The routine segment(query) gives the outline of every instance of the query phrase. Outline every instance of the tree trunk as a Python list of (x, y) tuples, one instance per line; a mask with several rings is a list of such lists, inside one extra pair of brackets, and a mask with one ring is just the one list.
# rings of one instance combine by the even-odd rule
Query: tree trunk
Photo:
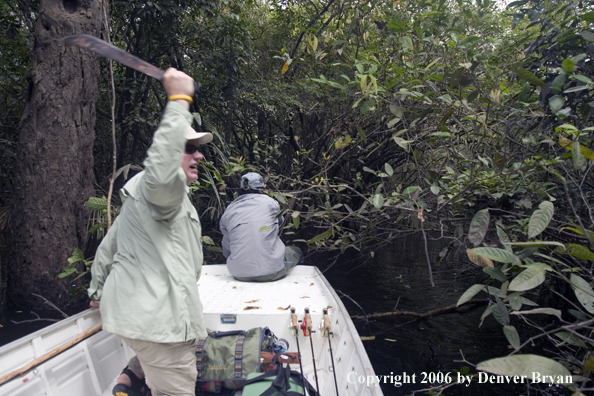
[(39, 307), (43, 301), (32, 293), (41, 295), (60, 307), (65, 307), (71, 300), (68, 292), (72, 287), (72, 280), (67, 278), (61, 280), (56, 277), (68, 263), (67, 259), (77, 247), (84, 249), (87, 233), (88, 212), (83, 204), (94, 192), (93, 153), (96, 102), (98, 94), (97, 79), (99, 72), (98, 58), (89, 52), (63, 44), (61, 39), (66, 36), (83, 33), (101, 36), (105, 0), (41, 0), (34, 33), (35, 40), (30, 71), (28, 75), (29, 84), (28, 101), (21, 121), (15, 177), (14, 206), (11, 224), (10, 263), (8, 267), (8, 303), (21, 307)]

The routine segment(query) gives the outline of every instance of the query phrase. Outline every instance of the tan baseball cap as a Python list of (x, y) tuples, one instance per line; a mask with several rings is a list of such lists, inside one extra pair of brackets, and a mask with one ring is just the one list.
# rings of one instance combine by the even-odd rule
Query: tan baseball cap
[(193, 142), (198, 144), (201, 145), (209, 143), (213, 139), (213, 135), (209, 132), (197, 132), (190, 126), (188, 126), (185, 137), (188, 142)]

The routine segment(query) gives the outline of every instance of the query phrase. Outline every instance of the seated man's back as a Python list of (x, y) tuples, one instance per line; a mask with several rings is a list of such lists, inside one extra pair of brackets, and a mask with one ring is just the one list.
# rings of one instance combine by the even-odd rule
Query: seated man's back
[(220, 221), (220, 228), (223, 234), (223, 253), (227, 260), (227, 266), (230, 273), (239, 280), (252, 281), (272, 281), (284, 277), (289, 271), (301, 259), (301, 253), (298, 248), (290, 247), (286, 249), (279, 237), (279, 223), (283, 220), (277, 216), (280, 211), (278, 202), (261, 191), (264, 186), (263, 179), (259, 174), (251, 172), (242, 177), (242, 194), (228, 206)]

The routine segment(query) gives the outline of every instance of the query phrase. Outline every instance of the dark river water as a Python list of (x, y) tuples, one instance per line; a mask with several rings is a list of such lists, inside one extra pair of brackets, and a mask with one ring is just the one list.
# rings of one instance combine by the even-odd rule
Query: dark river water
[[(367, 324), (362, 320), (354, 320), (361, 336), (375, 336), (375, 340), (363, 341), (376, 374), (384, 376), (400, 376), (408, 382), (401, 385), (389, 383), (380, 385), (385, 395), (408, 395), (430, 387), (429, 379), (444, 383), (447, 372), (457, 382), (457, 371), (466, 366), (475, 374), (474, 366), (462, 360), (475, 364), (490, 358), (505, 356), (511, 351), (500, 324), (490, 315), (479, 329), (481, 315), (486, 308), (485, 304), (477, 304), (451, 312), (416, 321), (411, 317), (404, 316), (378, 319)], [(376, 254), (372, 260), (362, 266), (352, 262), (335, 264), (323, 273), (339, 294), (343, 293), (342, 301), (352, 315), (367, 314), (392, 311), (396, 306), (398, 310), (423, 313), (455, 304), (462, 293), (473, 284), (478, 283), (486, 277), (482, 270), (465, 259), (465, 249), (458, 255), (451, 255), (437, 264), (439, 253), (450, 241), (443, 239), (429, 240), (429, 254), (431, 258), (435, 288), (430, 283), (423, 239), (420, 235), (400, 239)], [(470, 385), (454, 385), (444, 391), (444, 395), (552, 395), (567, 393), (563, 388), (529, 389), (524, 385), (513, 386), (497, 384), (479, 383), (475, 378)], [(474, 297), (485, 299), (487, 294), (482, 293)]]
[[(487, 359), (507, 355), (510, 351), (501, 326), (490, 315), (479, 328), (480, 318), (487, 305), (479, 304), (421, 320), (404, 316), (365, 321), (353, 319), (362, 337), (376, 336), (374, 340), (363, 341), (376, 374), (396, 378), (401, 377), (400, 383), (381, 383), (385, 396), (418, 394), (425, 395), (421, 390), (430, 388), (432, 379), (435, 385), (444, 382), (448, 372), (455, 383), (459, 372), (466, 365), (472, 374), (476, 372), (472, 365)], [(362, 265), (364, 260), (351, 254), (330, 266), (329, 261), (318, 255), (306, 258), (306, 264), (318, 266), (339, 294), (351, 315), (367, 314), (392, 311), (396, 307), (400, 310), (422, 313), (456, 304), (460, 295), (473, 284), (481, 282), (485, 277), (484, 273), (465, 258), (465, 254), (451, 255), (437, 264), (438, 253), (448, 244), (450, 240), (435, 238), (429, 240), (429, 253), (432, 263), (435, 288), (430, 284), (423, 240), (420, 235), (400, 239), (375, 254), (374, 258)], [(564, 388), (546, 387), (539, 389), (533, 387), (480, 383), (475, 378), (468, 387), (464, 384), (450, 386), (441, 394), (452, 396), (529, 395), (570, 395)], [(56, 311), (6, 312), (0, 319), (0, 346), (52, 323), (36, 318), (60, 318)], [(475, 298), (487, 298), (479, 294)], [(13, 321), (21, 323), (14, 326)]]

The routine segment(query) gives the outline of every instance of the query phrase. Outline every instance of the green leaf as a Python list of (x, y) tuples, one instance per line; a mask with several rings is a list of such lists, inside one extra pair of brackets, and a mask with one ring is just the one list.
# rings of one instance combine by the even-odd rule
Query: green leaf
[(549, 99), (549, 105), (553, 113), (556, 113), (564, 107), (565, 101), (564, 97), (560, 96), (556, 95), (558, 96), (554, 96)]
[(506, 250), (497, 248), (485, 247), (479, 247), (477, 248), (473, 248), (472, 251), (477, 254), (495, 261), (505, 263), (521, 263), (518, 257), (512, 253)]
[(581, 259), (592, 261), (594, 261), (594, 253), (591, 251), (586, 247), (582, 245), (576, 244), (568, 244), (567, 249), (567, 253), (576, 258)]
[(207, 245), (215, 245), (215, 244), (211, 237), (206, 235), (203, 235), (201, 239), (202, 243), (203, 243)]
[(504, 273), (498, 268), (490, 267), (486, 267), (482, 269), (484, 270), (483, 271), (493, 278), (498, 280), (504, 283), (507, 279)]
[(360, 114), (364, 114), (374, 109), (376, 107), (374, 107), (376, 102), (372, 99), (368, 100), (362, 105), (362, 106), (360, 110)]
[(559, 247), (565, 249), (565, 245), (559, 242), (549, 241), (534, 241), (532, 242), (519, 242), (509, 243), (509, 245), (517, 246), (522, 247), (543, 247), (554, 246)]
[(583, 82), (587, 84), (592, 84), (593, 82), (591, 79), (583, 75), (574, 75), (571, 77), (581, 82)]
[(528, 378), (533, 378), (533, 373), (538, 373), (542, 382), (552, 383), (559, 375), (563, 378), (572, 377), (567, 368), (561, 364), (551, 359), (538, 355), (524, 354), (526, 355), (515, 355), (487, 360), (479, 363), (477, 367), (478, 370), (506, 376), (525, 376)]
[(387, 123), (387, 128), (392, 128), (402, 119), (397, 117), (391, 120)]
[(535, 74), (528, 70), (523, 68), (518, 68), (515, 72), (517, 76), (533, 85), (541, 87), (547, 87), (547, 84), (541, 79), (535, 75)]
[(513, 291), (524, 291), (532, 289), (538, 286), (543, 283), (546, 278), (546, 270), (548, 266), (544, 264), (538, 263), (534, 263), (529, 267), (516, 276), (512, 281), (509, 286), (508, 290)]
[(581, 338), (574, 334), (570, 332), (561, 331), (554, 334), (563, 341), (567, 343), (578, 347), (587, 348), (587, 345), (583, 342)]
[(389, 107), (390, 112), (396, 117), (401, 118), (402, 118), (404, 112), (403, 112), (402, 108), (394, 104), (390, 104)]
[(394, 141), (407, 152), (410, 152), (410, 148), (409, 144), (412, 143), (412, 140), (410, 141), (405, 140), (397, 136), (393, 136)]
[(570, 278), (571, 284), (577, 299), (584, 308), (590, 313), (594, 314), (594, 292), (591, 287), (589, 283), (577, 274), (571, 273)]
[(105, 197), (90, 197), (84, 204), (87, 208), (93, 211), (101, 211), (106, 209), (107, 207), (107, 198)]
[(328, 239), (333, 236), (335, 232), (333, 227), (330, 227), (325, 231), (315, 236), (309, 240), (308, 239), (308, 244), (312, 245), (319, 242), (322, 242)]
[(280, 203), (285, 204), (287, 201), (287, 196), (283, 194), (279, 193), (274, 193), (274, 198), (280, 202)]
[(489, 225), (490, 215), (488, 209), (484, 209), (479, 211), (474, 215), (472, 220), (470, 226), (468, 237), (470, 241), (475, 247), (481, 244), (486, 234)]
[(84, 257), (83, 253), (80, 248), (75, 248), (72, 253), (71, 257), (68, 258), (68, 262), (71, 264), (78, 263), (76, 262), (84, 261)]
[(593, 33), (589, 31), (583, 31), (581, 34), (584, 39), (591, 42), (594, 42), (594, 33)]
[(536, 314), (544, 314), (557, 316), (560, 320), (561, 318), (562, 312), (559, 310), (551, 308), (537, 308), (527, 311), (519, 311), (513, 312), (511, 313), (515, 315)]
[(60, 278), (60, 279), (70, 275), (77, 272), (76, 268), (73, 265), (72, 267), (68, 266), (70, 267), (65, 267), (63, 270), (57, 277)]
[(382, 208), (384, 203), (384, 198), (382, 194), (375, 194), (373, 198), (373, 205), (378, 209)]
[(481, 291), (485, 291), (486, 289), (484, 285), (480, 284), (477, 284), (473, 285), (465, 291), (459, 299), (456, 305), (457, 306), (459, 306), (469, 301), (477, 294)]
[(568, 93), (577, 92), (589, 89), (591, 88), (585, 85), (581, 85), (583, 86), (577, 86), (569, 88), (563, 91), (563, 93)]
[(495, 296), (497, 303), (494, 305), (492, 313), (493, 313), (494, 317), (501, 325), (505, 326), (510, 324), (509, 315), (507, 308), (500, 298), (497, 296)]
[(440, 99), (447, 103), (449, 105), (453, 104), (452, 103), (452, 99), (450, 95), (449, 94), (445, 94), (438, 97), (438, 99)]
[(517, 350), (520, 346), (521, 344), (519, 335), (515, 327), (510, 325), (507, 325), (503, 327), (503, 329), (504, 333), (508, 341), (509, 341), (513, 348)]
[(413, 48), (413, 43), (411, 37), (407, 36), (403, 36), (405, 37), (400, 37), (399, 40), (404, 50), (408, 50), (412, 48)]
[(507, 251), (511, 253), (513, 252), (511, 247), (510, 244), (510, 240), (509, 238), (503, 230), (498, 226), (496, 226), (497, 233), (499, 240), (501, 244), (504, 248)]
[(480, 41), (480, 37), (478, 36), (469, 36), (467, 37), (458, 43), (458, 47), (463, 48), (465, 48), (470, 47), (475, 45)]
[(410, 186), (406, 188), (402, 191), (403, 196), (404, 195), (408, 195), (413, 193), (420, 188), (417, 186)]
[(389, 176), (393, 176), (394, 172), (392, 167), (389, 163), (385, 163), (384, 167), (386, 172)]
[(273, 229), (272, 227), (268, 226), (263, 226), (259, 228), (258, 232), (263, 232), (272, 231)]
[(545, 230), (552, 218), (554, 213), (554, 206), (552, 202), (548, 201), (544, 201), (539, 205), (539, 209), (536, 210), (532, 215), (529, 222), (528, 238), (530, 239), (538, 235)]

